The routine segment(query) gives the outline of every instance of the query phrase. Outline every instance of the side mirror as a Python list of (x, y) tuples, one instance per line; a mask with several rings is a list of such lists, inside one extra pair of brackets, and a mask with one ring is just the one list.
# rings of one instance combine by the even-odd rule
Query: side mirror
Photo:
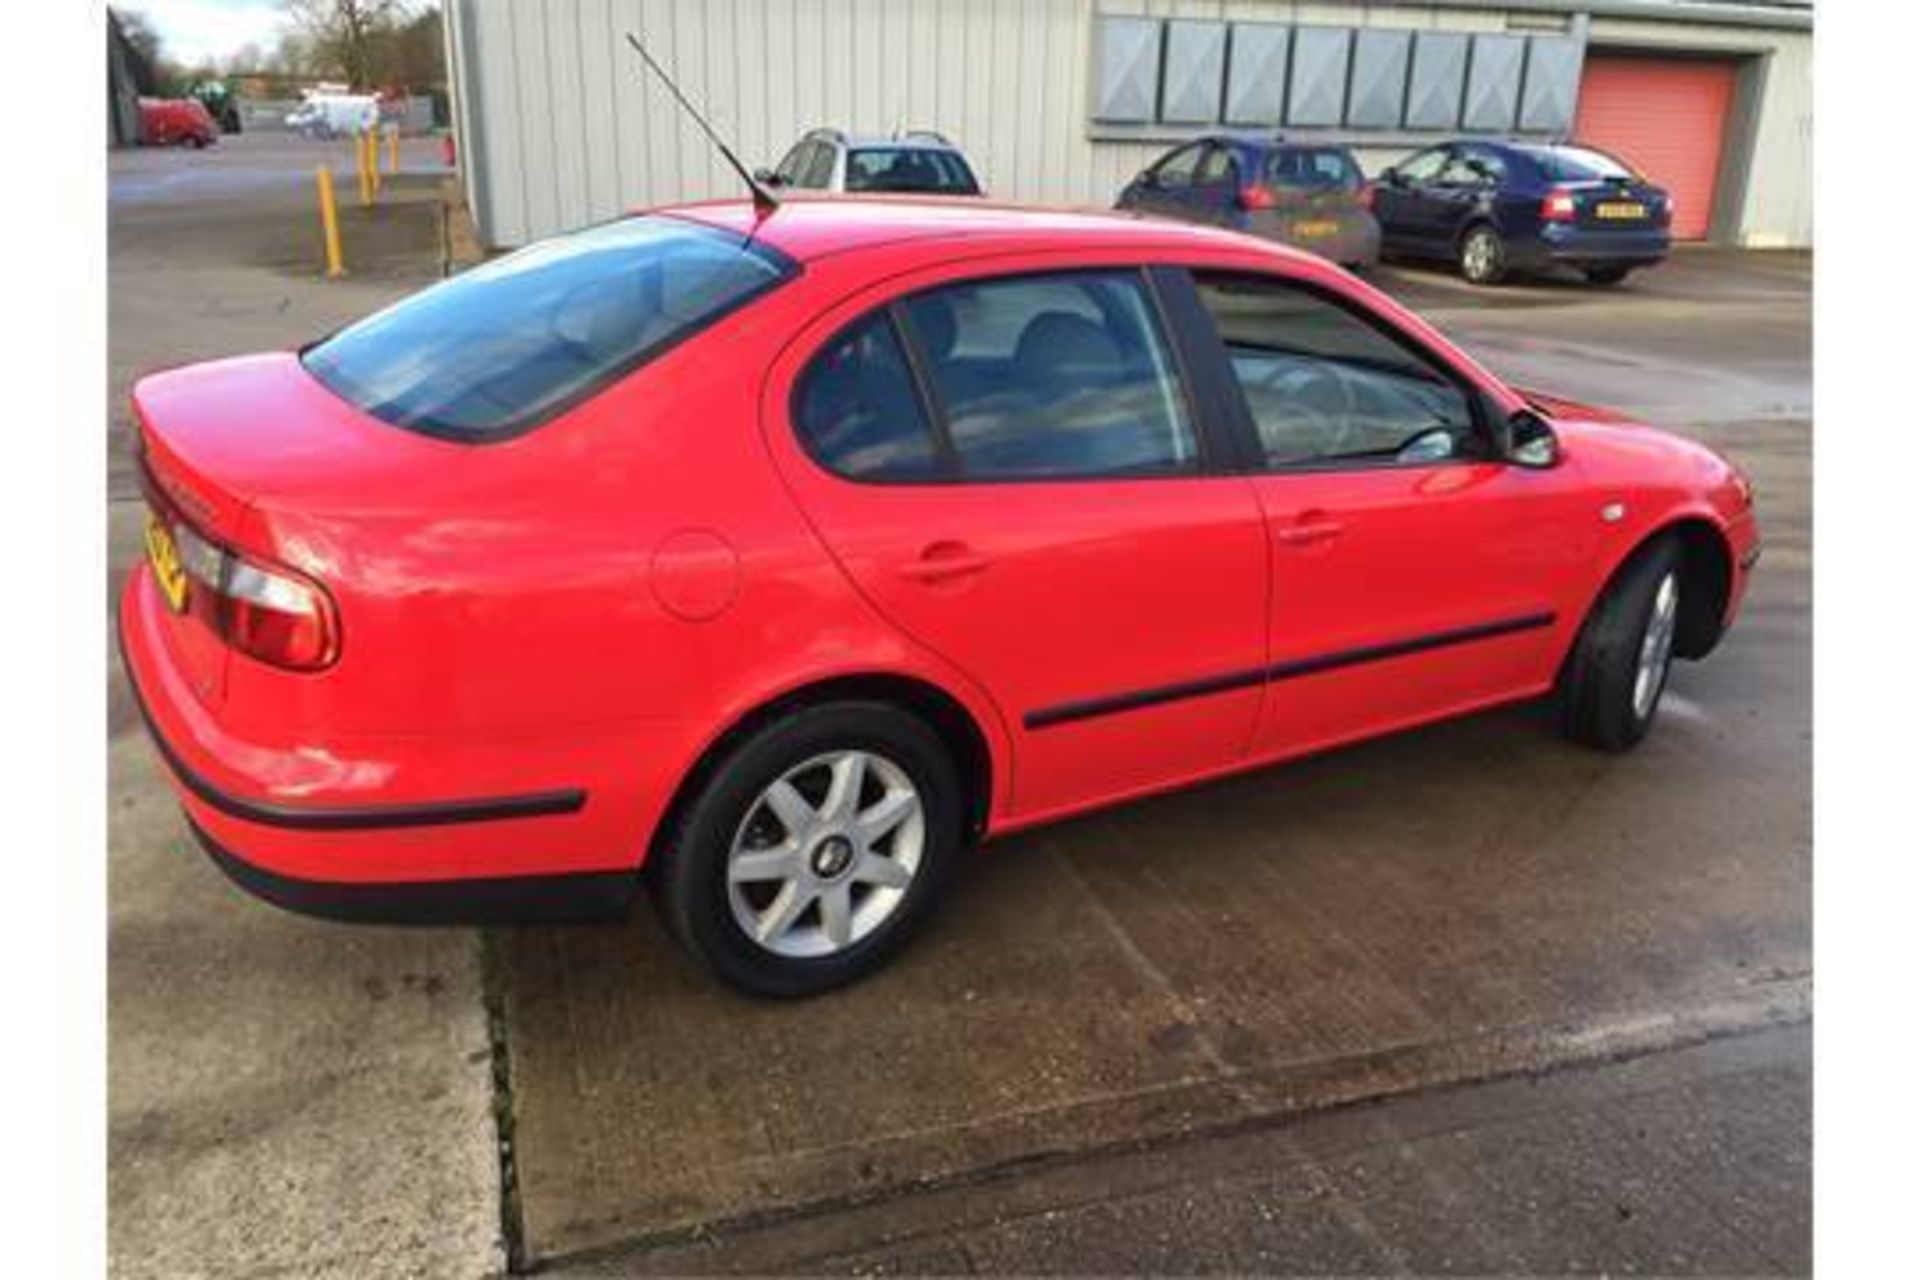
[(780, 175), (764, 167), (753, 170), (752, 175), (755, 181), (766, 187), (776, 187), (785, 185), (785, 181)]
[(1506, 418), (1497, 434), (1498, 455), (1513, 465), (1534, 469), (1547, 469), (1559, 464), (1561, 453), (1557, 437), (1547, 419), (1531, 409), (1521, 409)]
[(1157, 188), (1159, 184), (1158, 177), (1154, 170), (1149, 169), (1138, 172), (1133, 183), (1143, 188)]
[(1395, 168), (1390, 166), (1380, 172), (1378, 180), (1388, 186), (1398, 188), (1405, 184), (1404, 176)]

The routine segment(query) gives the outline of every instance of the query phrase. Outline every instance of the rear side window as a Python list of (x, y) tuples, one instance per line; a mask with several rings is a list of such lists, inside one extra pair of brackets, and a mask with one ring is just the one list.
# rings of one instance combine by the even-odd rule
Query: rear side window
[(341, 397), (391, 424), (458, 439), (479, 440), (513, 434), (558, 413), (781, 282), (793, 270), (790, 261), (771, 247), (674, 219), (637, 216), (544, 241), (422, 291), (306, 349), (302, 360), (313, 375)]
[(916, 393), (911, 373), (888, 315), (885, 311), (867, 317), (821, 350), (803, 376), (796, 395), (795, 424), (804, 447), (817, 462), (848, 478), (875, 481), (908, 481), (933, 478), (939, 470), (932, 432)]
[(863, 148), (849, 152), (845, 186), (848, 192), (892, 192), (978, 195), (978, 186), (966, 163), (954, 152), (924, 148), (896, 147), (892, 148)]
[(1091, 271), (1014, 277), (949, 286), (913, 296), (903, 305), (914, 337), (919, 343), (960, 471), (969, 480), (1142, 476), (1190, 471), (1197, 465), (1198, 452), (1177, 370), (1138, 272)]
[(1342, 148), (1289, 148), (1275, 151), (1268, 160), (1268, 179), (1273, 185), (1288, 188), (1322, 191), (1331, 190), (1358, 191), (1363, 184), (1361, 171), (1349, 152)]

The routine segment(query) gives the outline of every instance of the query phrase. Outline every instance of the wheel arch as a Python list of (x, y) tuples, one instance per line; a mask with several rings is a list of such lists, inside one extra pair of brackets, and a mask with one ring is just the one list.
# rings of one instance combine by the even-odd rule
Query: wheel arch
[(1674, 538), (1680, 546), (1682, 567), (1681, 615), (1674, 641), (1674, 654), (1687, 659), (1705, 658), (1716, 647), (1725, 631), (1725, 617), (1733, 581), (1733, 552), (1723, 529), (1708, 516), (1695, 512), (1678, 512), (1649, 528), (1632, 546), (1616, 559), (1582, 614), (1582, 628), (1622, 575), (1651, 546), (1663, 538)]
[(649, 839), (642, 871), (648, 866), (683, 814), (726, 756), (739, 742), (773, 721), (802, 708), (838, 701), (860, 700), (888, 703), (918, 717), (933, 730), (952, 754), (962, 780), (969, 837), (977, 838), (986, 831), (994, 802), (997, 758), (992, 740), (974, 712), (957, 696), (922, 676), (877, 670), (837, 674), (804, 683), (762, 700), (740, 714), (709, 741), (678, 782)]

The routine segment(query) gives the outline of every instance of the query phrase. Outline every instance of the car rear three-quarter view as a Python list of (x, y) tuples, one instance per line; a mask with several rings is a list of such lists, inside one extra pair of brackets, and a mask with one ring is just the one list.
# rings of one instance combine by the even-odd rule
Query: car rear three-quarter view
[(1711, 451), (1606, 413), (1505, 386), (1412, 314), (1325, 260), (1222, 230), (958, 201), (869, 198), (695, 205), (635, 215), (521, 250), (423, 292), (297, 352), (250, 356), (149, 375), (133, 391), (150, 554), (124, 584), (119, 624), (125, 664), (192, 826), (225, 871), (263, 898), (318, 915), (381, 920), (538, 920), (617, 915), (645, 884), (674, 934), (725, 981), (757, 994), (809, 994), (873, 971), (905, 943), (978, 839), (1447, 716), (1550, 694), (1571, 737), (1610, 750), (1632, 746), (1653, 724), (1672, 657), (1705, 657), (1734, 618), (1760, 546), (1746, 479)]

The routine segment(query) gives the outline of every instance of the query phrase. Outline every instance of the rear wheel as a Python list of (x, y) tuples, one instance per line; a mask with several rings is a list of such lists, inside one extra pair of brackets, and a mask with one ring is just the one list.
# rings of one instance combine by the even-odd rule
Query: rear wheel
[(1559, 693), (1562, 730), (1570, 739), (1605, 750), (1622, 751), (1638, 743), (1651, 727), (1667, 682), (1680, 613), (1683, 580), (1681, 550), (1672, 538), (1666, 536), (1642, 549), (1611, 584), (1586, 621), (1563, 670)]
[(1625, 281), (1631, 268), (1615, 265), (1584, 268), (1584, 275), (1589, 282), (1596, 285), (1613, 285)]
[(963, 844), (963, 808), (958, 771), (939, 737), (921, 719), (884, 703), (842, 702), (799, 710), (752, 733), (727, 753), (657, 851), (652, 873), (657, 899), (670, 930), (721, 979), (750, 994), (789, 997), (814, 994), (865, 976), (891, 959), (934, 906)]
[(1504, 278), (1506, 271), (1506, 253), (1503, 239), (1495, 228), (1487, 224), (1479, 224), (1469, 229), (1460, 242), (1458, 262), (1461, 275), (1471, 283), (1482, 285), (1496, 284)]

